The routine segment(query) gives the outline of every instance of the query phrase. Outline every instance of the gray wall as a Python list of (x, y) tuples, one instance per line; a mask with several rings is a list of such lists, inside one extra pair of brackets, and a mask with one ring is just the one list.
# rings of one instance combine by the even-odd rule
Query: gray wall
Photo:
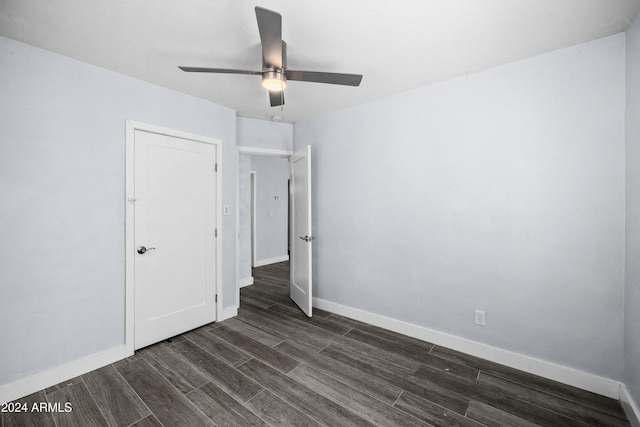
[(632, 25), (627, 32), (626, 43), (627, 47), (626, 70), (627, 83), (626, 138), (626, 168), (627, 180), (626, 191), (627, 209), (626, 213), (627, 225), (626, 266), (625, 311), (625, 370), (624, 381), (636, 404), (640, 404), (640, 249), (640, 96), (640, 15), (637, 15)]
[(217, 138), (223, 140), (223, 203), (230, 206), (232, 215), (223, 217), (223, 306), (235, 306), (235, 258), (235, 235), (236, 117), (232, 110), (0, 37), (0, 201), (0, 323), (3, 349), (0, 353), (0, 384), (4, 384), (124, 343), (124, 282), (125, 118)]
[(248, 118), (238, 117), (237, 122), (237, 145), (258, 148), (263, 148), (275, 150), (287, 150), (289, 151), (293, 149), (293, 125), (289, 123), (275, 122)]
[[(294, 135), (295, 146), (313, 146), (314, 220), (314, 297), (382, 315), (617, 380), (622, 379), (625, 210), (624, 176), (625, 40), (621, 34), (423, 88), (295, 124)], [(474, 325), (474, 309), (486, 310), (487, 327)]]

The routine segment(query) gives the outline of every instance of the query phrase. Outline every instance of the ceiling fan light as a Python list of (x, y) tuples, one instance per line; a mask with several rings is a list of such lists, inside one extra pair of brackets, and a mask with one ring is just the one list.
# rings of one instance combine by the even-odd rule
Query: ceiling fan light
[(282, 72), (278, 71), (268, 71), (263, 73), (262, 86), (269, 91), (281, 91), (285, 89), (287, 85), (286, 78)]

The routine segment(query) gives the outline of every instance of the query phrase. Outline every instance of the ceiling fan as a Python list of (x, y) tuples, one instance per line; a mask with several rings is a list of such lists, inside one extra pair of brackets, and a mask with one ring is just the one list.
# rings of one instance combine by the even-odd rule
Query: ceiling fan
[(261, 75), (263, 87), (269, 91), (270, 106), (279, 106), (284, 104), (283, 92), (287, 85), (288, 80), (355, 86), (359, 86), (363, 75), (322, 72), (291, 70), (287, 69), (287, 53), (286, 44), (282, 39), (281, 31), (282, 25), (282, 18), (279, 13), (257, 6), (255, 9), (262, 48), (262, 71), (258, 71), (218, 68), (211, 68), (179, 66), (182, 71), (189, 72), (219, 73), (238, 74)]

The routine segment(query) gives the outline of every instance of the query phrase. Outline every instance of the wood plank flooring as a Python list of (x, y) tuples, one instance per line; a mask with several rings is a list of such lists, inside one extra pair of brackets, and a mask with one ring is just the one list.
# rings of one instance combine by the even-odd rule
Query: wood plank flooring
[[(241, 307), (237, 318), (208, 325), (138, 351), (134, 356), (18, 400), (30, 409), (25, 413), (1, 413), (1, 427), (28, 426), (180, 426), (555, 426), (630, 426), (619, 402), (604, 397), (320, 310), (314, 310), (314, 317), (309, 319), (297, 309), (288, 296), (288, 262), (254, 269), (254, 285), (241, 289)], [(50, 405), (42, 411), (32, 411), (33, 405)], [(72, 410), (65, 413), (65, 404), (70, 404)]]

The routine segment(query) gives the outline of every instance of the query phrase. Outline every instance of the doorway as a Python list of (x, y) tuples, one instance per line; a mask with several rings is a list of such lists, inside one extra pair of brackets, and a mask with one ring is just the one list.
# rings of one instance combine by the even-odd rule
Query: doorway
[[(238, 243), (236, 247), (237, 286), (236, 301), (240, 304), (240, 288), (253, 283), (252, 268), (287, 261), (291, 258), (291, 271), (289, 275), (290, 296), (309, 318), (312, 314), (312, 244), (313, 238), (311, 230), (311, 146), (294, 153), (290, 151), (239, 147), (237, 153), (237, 207), (236, 221), (238, 232)], [(256, 262), (251, 264), (251, 208), (250, 184), (251, 164), (247, 157), (248, 155), (263, 159), (273, 157), (286, 159), (287, 173), (290, 179), (281, 178), (282, 188), (286, 188), (286, 199), (280, 194), (267, 193), (267, 199), (280, 204), (280, 213), (286, 217), (279, 235), (285, 240), (280, 252), (285, 255), (268, 258), (266, 262), (260, 262), (259, 250), (256, 251)], [(256, 172), (256, 179), (254, 187), (261, 188), (260, 172)], [(255, 241), (260, 241), (258, 224)], [(269, 217), (274, 213), (268, 209)]]
[[(240, 288), (253, 284), (253, 268), (289, 261), (288, 246), (289, 199), (288, 184), (289, 172), (288, 161), (293, 152), (285, 150), (265, 149), (249, 147), (238, 147), (237, 166), (238, 183), (237, 202), (237, 228), (238, 232), (237, 257), (237, 275), (238, 281), (236, 301), (240, 303)], [(276, 173), (270, 172), (269, 167), (278, 168), (285, 168)]]
[(289, 261), (289, 180), (290, 170), (289, 159), (284, 156), (274, 156), (240, 153), (238, 159), (238, 278), (239, 288), (253, 284), (253, 268), (265, 266)]

